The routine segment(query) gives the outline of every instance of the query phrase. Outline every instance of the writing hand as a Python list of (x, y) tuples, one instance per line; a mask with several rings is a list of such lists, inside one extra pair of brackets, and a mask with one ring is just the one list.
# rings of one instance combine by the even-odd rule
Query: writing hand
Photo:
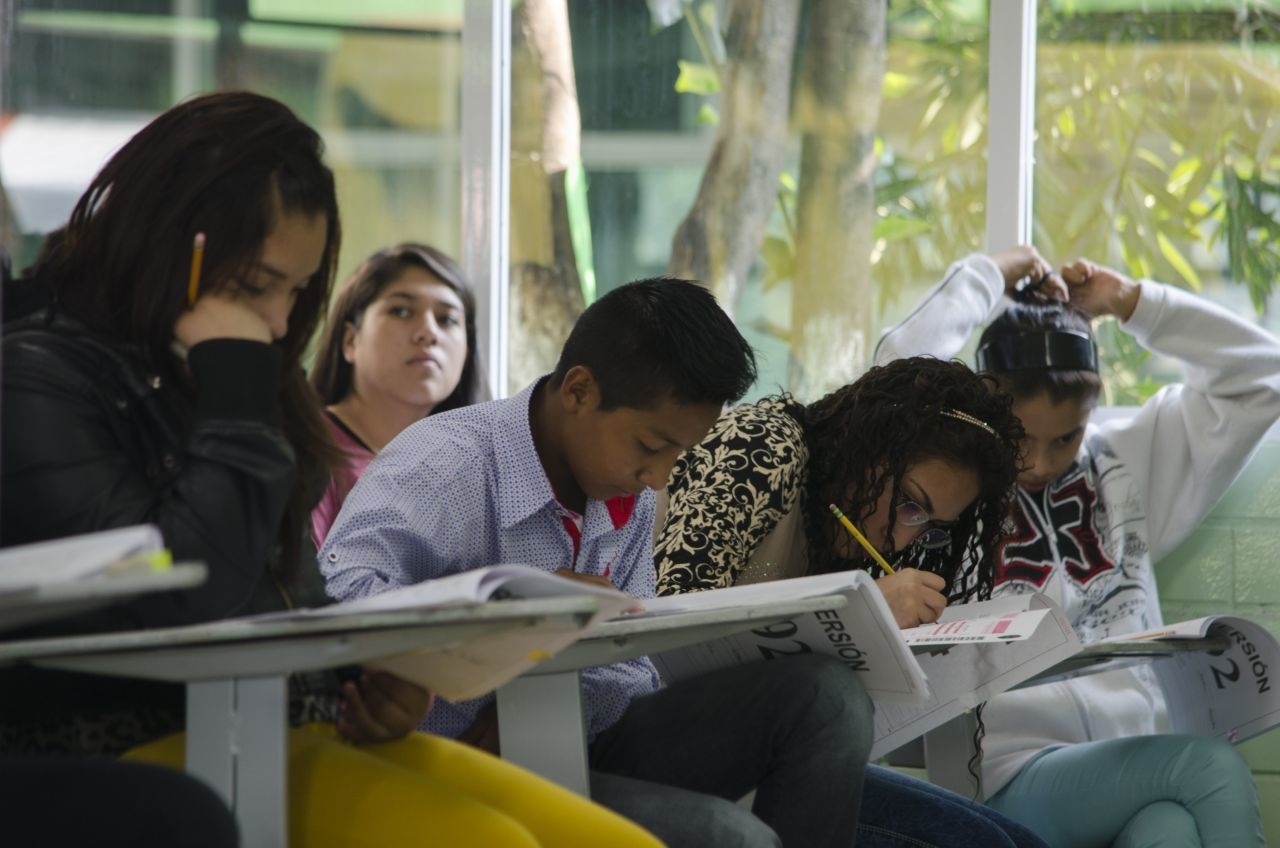
[(343, 684), (337, 728), (343, 738), (353, 743), (362, 744), (392, 741), (403, 737), (416, 728), (427, 716), (433, 703), (433, 695), (420, 687), (388, 672), (376, 670), (364, 670), (358, 683), (350, 681)]
[(579, 573), (567, 568), (559, 568), (554, 573), (558, 576), (568, 579), (591, 584), (611, 589), (616, 589), (616, 587), (609, 578), (598, 575)]
[(911, 568), (900, 568), (894, 574), (881, 577), (876, 581), (877, 585), (894, 615), (896, 623), (904, 629), (936, 621), (945, 609), (947, 601), (942, 592), (946, 584), (940, 575)]

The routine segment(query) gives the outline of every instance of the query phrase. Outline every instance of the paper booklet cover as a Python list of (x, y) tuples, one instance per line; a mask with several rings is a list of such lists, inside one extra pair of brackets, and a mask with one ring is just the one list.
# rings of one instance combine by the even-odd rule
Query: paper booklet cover
[(1233, 743), (1242, 742), (1280, 724), (1280, 696), (1270, 674), (1280, 666), (1280, 646), (1272, 633), (1256, 622), (1234, 616), (1215, 615), (1167, 625), (1149, 632), (1107, 640), (1109, 644), (1148, 639), (1169, 640), (1224, 637), (1228, 646), (1223, 650), (1179, 652), (1154, 661), (1153, 668), (1164, 692), (1170, 725), (1169, 732), (1219, 737)]
[(876, 707), (873, 757), (879, 757), (1003, 691), (1027, 680), (1079, 651), (1082, 644), (1059, 609), (1041, 595), (1024, 595), (949, 607), (937, 623), (907, 630), (900, 629), (875, 583), (865, 572), (855, 571), (740, 586), (662, 598), (645, 603), (647, 616), (840, 594), (848, 601), (843, 609), (815, 612), (721, 639), (677, 649), (652, 657), (664, 679), (676, 680), (731, 665), (814, 652), (832, 654), (858, 673)]
[(0, 551), (0, 593), (22, 592), (56, 584), (111, 575), (125, 576), (135, 569), (123, 567), (135, 561), (144, 569), (151, 567), (146, 561), (148, 555), (161, 554), (164, 550), (164, 543), (159, 529), (152, 525), (138, 525), (13, 547)]

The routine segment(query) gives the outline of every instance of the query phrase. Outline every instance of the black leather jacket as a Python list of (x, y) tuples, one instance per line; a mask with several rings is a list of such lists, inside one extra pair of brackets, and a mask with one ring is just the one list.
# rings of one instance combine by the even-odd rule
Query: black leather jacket
[[(198, 345), (189, 352), (190, 382), (159, 377), (131, 349), (96, 338), (75, 322), (41, 313), (4, 328), (0, 414), (0, 547), (141, 523), (157, 524), (176, 560), (202, 560), (210, 570), (206, 584), (192, 590), (156, 594), (38, 628), (41, 635), (174, 626), (281, 608), (292, 601), (308, 605), (324, 602), (317, 568), (302, 567), (303, 581), (287, 586), (272, 572), (279, 525), (295, 474), (294, 453), (279, 428), (281, 352), (272, 345), (240, 340), (214, 340)], [(46, 723), (68, 709), (78, 719), (98, 711), (181, 703), (171, 687), (25, 669), (0, 673), (0, 723), (12, 726), (31, 719)], [(13, 734), (5, 733), (0, 748), (12, 748)]]

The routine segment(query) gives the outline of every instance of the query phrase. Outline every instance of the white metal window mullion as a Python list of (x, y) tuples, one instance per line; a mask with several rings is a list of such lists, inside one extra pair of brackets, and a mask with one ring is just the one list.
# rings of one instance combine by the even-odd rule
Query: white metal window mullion
[(989, 0), (989, 83), (987, 210), (987, 251), (996, 251), (1018, 244), (1031, 242), (1032, 237), (1035, 101), (1036, 0)]
[(201, 70), (205, 45), (193, 33), (193, 25), (204, 17), (207, 11), (202, 0), (172, 0), (172, 10), (176, 31), (173, 37), (171, 60), (172, 72), (171, 102), (176, 104), (200, 92), (206, 88), (203, 82)]
[(509, 256), (509, 177), (511, 30), (511, 0), (466, 0), (462, 40), (463, 70), (462, 82), (461, 169), (462, 264), (475, 288), (477, 317), (477, 344), (487, 370), (489, 386), (495, 398), (507, 395)]

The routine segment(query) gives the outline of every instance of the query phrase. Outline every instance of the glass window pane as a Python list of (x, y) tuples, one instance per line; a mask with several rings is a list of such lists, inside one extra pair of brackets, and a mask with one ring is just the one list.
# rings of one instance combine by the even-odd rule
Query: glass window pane
[(459, 141), (462, 0), (367, 0), (356, 5), (342, 0), (253, 0), (227, 3), (195, 0), (18, 0), (0, 93), (0, 183), (4, 196), (0, 235), (19, 268), (33, 257), (45, 233), (64, 223), (76, 198), (109, 154), (154, 115), (192, 93), (231, 88), (249, 89), (280, 99), (323, 133), (337, 181), (344, 228), (340, 275), (379, 247), (400, 240), (428, 241), (455, 255), (459, 250)]
[[(1187, 0), (1136, 3), (1117, 0), (1076, 0), (1039, 5), (1036, 103), (1035, 240), (1048, 259), (1061, 264), (1083, 255), (1136, 277), (1148, 277), (1196, 291), (1274, 329), (1277, 321), (1268, 301), (1280, 266), (1276, 199), (1280, 186), (1276, 141), (1280, 136), (1276, 106), (1280, 93), (1280, 70), (1276, 45), (1280, 32), (1274, 14), (1236, 3)], [(1100, 333), (1109, 370), (1108, 403), (1139, 403), (1164, 382), (1180, 377), (1175, 363), (1148, 360), (1128, 336), (1105, 324)]]
[(916, 4), (776, 1), (669, 2), (569, 0), (567, 19), (552, 14), (553, 3), (521, 3), (513, 30), (511, 389), (517, 388), (551, 367), (574, 316), (594, 297), (629, 279), (666, 273), (699, 278), (713, 289), (762, 356), (757, 395), (786, 390), (811, 398), (860, 374), (880, 327), (896, 319), (952, 260), (982, 245), (985, 222), (986, 3)]
[(888, 50), (880, 121), (881, 147), (878, 152), (876, 237), (873, 257), (877, 311), (876, 334), (902, 320), (928, 288), (940, 280), (949, 264), (984, 247), (986, 234), (988, 29), (986, 0), (921, 4), (912, 0), (890, 0)]

